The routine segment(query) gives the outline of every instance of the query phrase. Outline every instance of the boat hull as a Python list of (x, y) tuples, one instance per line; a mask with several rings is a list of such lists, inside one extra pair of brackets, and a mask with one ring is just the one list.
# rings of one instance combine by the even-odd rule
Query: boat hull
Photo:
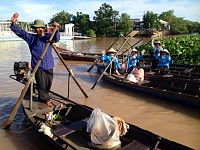
[[(86, 132), (87, 120), (86, 118), (89, 118), (93, 110), (93, 108), (83, 105), (77, 103), (64, 97), (61, 95), (52, 91), (51, 92), (50, 98), (57, 104), (52, 108), (44, 105), (37, 101), (37, 92), (33, 94), (33, 107), (30, 112), (29, 106), (29, 102), (30, 96), (28, 95), (25, 96), (22, 105), (25, 113), (33, 125), (35, 130), (44, 138), (50, 142), (51, 142), (55, 149), (73, 149), (77, 150), (81, 149), (85, 150), (94, 149), (88, 144), (91, 140), (90, 134)], [(123, 136), (120, 137), (121, 145), (121, 150), (138, 149), (146, 149), (144, 150), (152, 149), (156, 149), (169, 150), (169, 149), (176, 150), (192, 150), (192, 148), (183, 145), (170, 140), (164, 138), (160, 136), (149, 131), (143, 129), (132, 124), (129, 124), (129, 128), (127, 133)], [(51, 127), (51, 131), (53, 134), (52, 138), (42, 132), (38, 132), (40, 128), (40, 123), (45, 123)], [(46, 120), (45, 113), (52, 110), (56, 114), (60, 115), (62, 119), (55, 120), (52, 122)], [(19, 82), (24, 84), (27, 82)]]
[[(136, 92), (144, 93), (144, 94), (153, 96), (161, 99), (168, 100), (172, 101), (189, 106), (200, 108), (200, 98), (198, 95), (194, 96), (186, 94), (179, 92), (168, 91), (164, 89), (155, 88), (152, 86), (148, 86), (147, 87), (148, 83), (140, 84), (131, 82), (127, 80), (121, 78), (117, 78), (116, 76), (109, 75), (106, 73), (104, 73), (103, 78), (107, 81), (111, 83), (119, 86), (132, 91)], [(167, 78), (165, 78), (160, 75), (161, 76), (155, 76), (155, 78), (159, 79), (158, 82)], [(97, 65), (98, 69), (99, 70), (101, 74), (103, 72), (104, 68)], [(181, 83), (181, 79), (176, 79), (179, 80), (180, 80)], [(169, 80), (171, 79), (170, 77)], [(183, 80), (185, 80), (184, 78)]]

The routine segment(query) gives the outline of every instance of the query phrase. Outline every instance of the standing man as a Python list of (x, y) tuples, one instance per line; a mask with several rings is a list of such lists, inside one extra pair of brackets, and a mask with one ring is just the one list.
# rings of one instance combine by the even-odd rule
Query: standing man
[[(10, 27), (13, 32), (18, 36), (27, 42), (28, 45), (31, 53), (31, 65), (32, 69), (35, 67), (45, 47), (48, 40), (50, 39), (51, 33), (46, 33), (45, 30), (45, 26), (43, 21), (41, 20), (35, 20), (33, 25), (31, 26), (35, 31), (36, 34), (32, 34), (25, 31), (19, 27), (16, 23), (18, 19), (19, 14), (17, 13), (16, 13), (12, 16), (11, 21), (11, 25)], [(46, 53), (37, 71), (36, 70), (35, 78), (39, 95), (38, 97), (40, 101), (45, 103), (50, 107), (54, 104), (50, 101), (50, 97), (49, 94), (52, 84), (53, 79), (53, 75), (54, 59), (52, 53), (52, 46), (51, 44), (48, 48)], [(59, 31), (56, 31), (56, 32), (53, 39), (57, 43), (60, 39), (60, 35)], [(53, 26), (58, 26), (58, 23), (54, 23)]]

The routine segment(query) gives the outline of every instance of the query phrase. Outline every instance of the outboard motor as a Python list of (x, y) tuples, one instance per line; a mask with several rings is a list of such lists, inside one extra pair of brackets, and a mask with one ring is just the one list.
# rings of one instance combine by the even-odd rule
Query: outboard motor
[(30, 67), (29, 62), (14, 62), (14, 73), (16, 76), (17, 81), (27, 81), (28, 79), (28, 73), (30, 69)]

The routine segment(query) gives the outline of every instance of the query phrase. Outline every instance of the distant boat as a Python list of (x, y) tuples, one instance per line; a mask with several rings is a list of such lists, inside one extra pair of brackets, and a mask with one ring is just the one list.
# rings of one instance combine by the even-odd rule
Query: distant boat
[(87, 39), (91, 39), (93, 37), (81, 36), (74, 36), (74, 40), (80, 40)]
[(85, 35), (82, 33), (78, 33), (74, 32), (74, 40), (80, 40), (87, 39), (91, 39), (93, 37), (89, 37)]
[(60, 40), (72, 40), (74, 37), (70, 35), (66, 35), (62, 34), (60, 36)]

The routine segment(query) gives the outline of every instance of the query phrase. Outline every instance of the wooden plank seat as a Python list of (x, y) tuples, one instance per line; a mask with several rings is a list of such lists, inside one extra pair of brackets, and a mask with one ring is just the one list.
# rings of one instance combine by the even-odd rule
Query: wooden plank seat
[(62, 137), (70, 134), (74, 132), (87, 126), (87, 120), (90, 118), (85, 118), (85, 119), (77, 121), (66, 126), (62, 126), (62, 127), (52, 131), (53, 134), (57, 137)]
[(112, 76), (116, 78), (118, 80), (122, 80), (122, 81), (126, 79), (126, 77), (122, 75), (120, 75), (112, 74)]
[(173, 82), (171, 79), (164, 79), (166, 80), (162, 80), (161, 83), (160, 83), (158, 88), (162, 89), (163, 90), (169, 90)]
[(139, 142), (135, 141), (132, 142), (128, 144), (122, 148), (120, 149), (123, 150), (147, 150), (151, 149), (147, 146)]
[(200, 86), (197, 84), (192, 83), (188, 84), (184, 91), (185, 94), (196, 96), (200, 97)]

